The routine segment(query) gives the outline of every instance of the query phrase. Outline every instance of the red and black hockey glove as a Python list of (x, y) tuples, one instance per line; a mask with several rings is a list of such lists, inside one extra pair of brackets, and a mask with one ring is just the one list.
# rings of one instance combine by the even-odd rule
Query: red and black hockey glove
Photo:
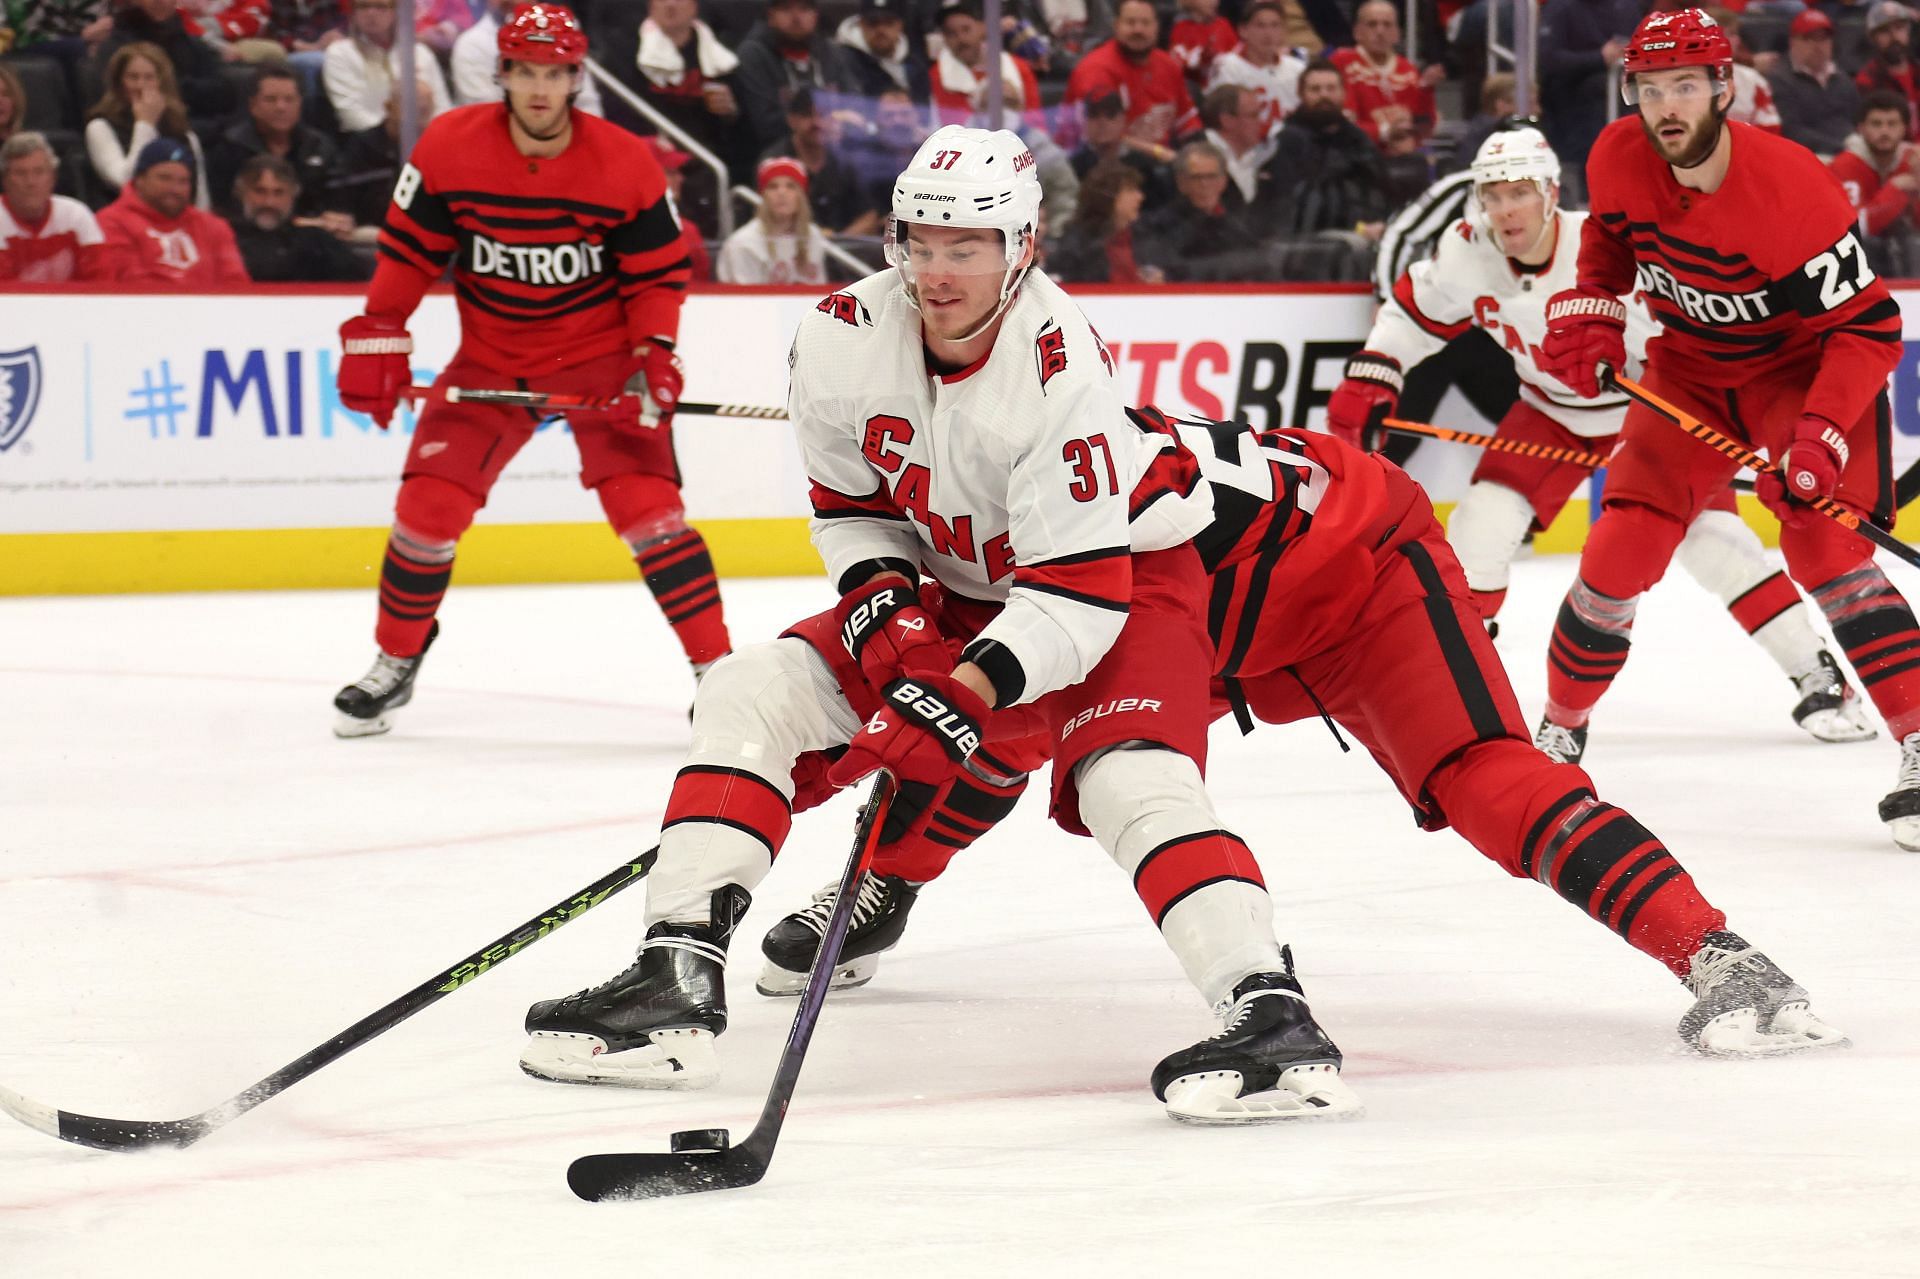
[(1805, 413), (1795, 425), (1790, 443), (1776, 471), (1760, 474), (1755, 483), (1755, 495), (1785, 525), (1799, 527), (1809, 516), (1809, 504), (1819, 498), (1833, 496), (1850, 455), (1844, 432), (1826, 417)]
[(400, 397), (411, 382), (412, 339), (403, 324), (390, 318), (362, 315), (350, 319), (340, 327), (343, 354), (336, 381), (340, 401), (346, 409), (370, 415), (381, 429), (388, 429)]
[(981, 698), (949, 675), (928, 674), (892, 680), (882, 691), (880, 708), (849, 744), (847, 752), (829, 769), (828, 778), (835, 786), (846, 787), (879, 768), (891, 770), (900, 785), (888, 826), (889, 831), (900, 832), (914, 823), (973, 754), (982, 740), (981, 725), (991, 711)]
[(883, 689), (897, 677), (924, 674), (950, 675), (955, 660), (931, 614), (921, 605), (916, 589), (901, 577), (887, 576), (843, 595), (835, 612), (843, 643), (874, 690)]
[(1399, 362), (1391, 357), (1363, 349), (1348, 360), (1342, 380), (1328, 401), (1328, 428), (1330, 433), (1343, 442), (1367, 452), (1377, 451), (1386, 442), (1385, 418), (1395, 415), (1403, 385), (1403, 374)]
[(679, 402), (683, 386), (682, 368), (671, 343), (661, 338), (654, 338), (635, 351), (622, 394), (637, 400), (640, 406), (637, 421), (638, 428), (652, 430), (668, 425)]
[(1626, 306), (1615, 296), (1592, 285), (1582, 285), (1553, 295), (1546, 308), (1547, 333), (1540, 347), (1539, 366), (1583, 398), (1597, 398), (1602, 394), (1601, 367), (1616, 371), (1623, 370), (1626, 363)]

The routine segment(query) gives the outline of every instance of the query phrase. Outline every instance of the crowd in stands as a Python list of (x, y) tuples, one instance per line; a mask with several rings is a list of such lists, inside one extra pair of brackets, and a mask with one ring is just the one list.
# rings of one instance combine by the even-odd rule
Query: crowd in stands
[[(1363, 279), (1386, 221), (1440, 176), (1463, 167), (1519, 101), (1512, 75), (1489, 72), (1489, 0), (1003, 0), (1002, 111), (990, 117), (988, 33), (980, 0), (579, 0), (573, 4), (613, 85), (585, 76), (577, 106), (651, 137), (675, 192), (699, 278), (742, 284), (830, 282), (876, 267), (892, 179), (932, 128), (955, 121), (1015, 129), (1032, 147), (1046, 194), (1043, 262), (1061, 280), (1146, 285), (1185, 282)], [(458, 104), (497, 100), (495, 32), (515, 0), (417, 0), (414, 66), (398, 65), (398, 0), (0, 0), (0, 281), (102, 280), (200, 285), (361, 280), (400, 165), (401, 95), (412, 92), (421, 123)], [(1733, 0), (1710, 9), (1735, 36), (1735, 119), (1780, 132), (1826, 157), (1858, 208), (1871, 253), (1884, 272), (1920, 269), (1914, 218), (1920, 171), (1911, 137), (1920, 90), (1912, 49), (1916, 12), (1893, 0)], [(1620, 106), (1617, 69), (1630, 31), (1665, 0), (1539, 0), (1536, 112), (1566, 166), (1565, 203), (1582, 203), (1584, 156)], [(1499, 0), (1501, 40), (1511, 39), (1510, 0)], [(721, 241), (723, 208), (737, 227)]]

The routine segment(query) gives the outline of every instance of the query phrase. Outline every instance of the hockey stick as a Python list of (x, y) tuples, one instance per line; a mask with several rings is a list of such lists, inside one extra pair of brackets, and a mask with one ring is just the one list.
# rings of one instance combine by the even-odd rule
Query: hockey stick
[(1608, 459), (1605, 455), (1538, 443), (1504, 439), (1498, 436), (1467, 432), (1396, 418), (1386, 418), (1384, 424), (1388, 429), (1404, 434), (1423, 436), (1483, 448), (1491, 451), (1508, 452), (1555, 462), (1570, 463), (1596, 469), (1605, 465)]
[(649, 850), (406, 993), (218, 1106), (190, 1117), (167, 1121), (117, 1120), (57, 1110), (0, 1087), (0, 1110), (29, 1126), (65, 1141), (110, 1151), (128, 1151), (160, 1146), (187, 1147), (407, 1019), (644, 877), (652, 868), (658, 850)]
[[(404, 398), (421, 401), (439, 400), (448, 403), (479, 403), (561, 411), (574, 409), (603, 410), (630, 408), (637, 413), (640, 401), (634, 396), (597, 396), (524, 390), (409, 386)], [(759, 420), (786, 420), (786, 408), (682, 400), (675, 408), (676, 414)]]
[(800, 1002), (758, 1122), (743, 1143), (732, 1147), (727, 1129), (699, 1129), (673, 1133), (670, 1152), (588, 1154), (572, 1162), (567, 1173), (568, 1185), (579, 1198), (589, 1201), (654, 1198), (753, 1185), (765, 1175), (850, 925), (859, 881), (869, 865), (897, 788), (893, 776), (883, 770), (878, 777), (859, 821), (852, 853), (840, 883), (835, 906), (800, 997)]
[[(1634, 381), (1609, 371), (1606, 376), (1607, 383), (1727, 457), (1738, 462), (1758, 475), (1776, 472), (1778, 468), (1764, 457), (1683, 411)], [(1905, 562), (1920, 567), (1920, 553), (1869, 521), (1864, 520), (1829, 497), (1820, 497), (1806, 505), (1888, 551)]]

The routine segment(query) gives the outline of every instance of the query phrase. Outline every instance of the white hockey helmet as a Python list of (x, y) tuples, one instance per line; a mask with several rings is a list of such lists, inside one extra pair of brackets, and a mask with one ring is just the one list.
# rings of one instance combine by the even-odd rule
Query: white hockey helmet
[(895, 183), (885, 245), (885, 259), (903, 274), (910, 299), (916, 301), (913, 261), (908, 246), (909, 231), (914, 225), (992, 229), (1002, 232), (1003, 258), (983, 264), (983, 268), (1002, 271), (1001, 304), (986, 323), (997, 317), (1024, 276), (1027, 251), (1036, 233), (1042, 193), (1034, 155), (1026, 142), (1009, 129), (988, 130), (948, 124), (927, 138)]
[(1561, 163), (1543, 133), (1532, 126), (1494, 132), (1481, 145), (1472, 162), (1471, 169), (1476, 187), (1492, 182), (1532, 180), (1539, 184), (1544, 197), (1549, 185), (1558, 186), (1561, 176)]

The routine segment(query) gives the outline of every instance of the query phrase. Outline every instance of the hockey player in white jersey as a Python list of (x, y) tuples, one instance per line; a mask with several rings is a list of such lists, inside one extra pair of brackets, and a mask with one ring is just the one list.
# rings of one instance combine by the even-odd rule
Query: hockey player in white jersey
[[(1380, 420), (1395, 413), (1404, 373), (1474, 327), (1485, 329), (1504, 347), (1519, 374), (1520, 397), (1497, 427), (1500, 438), (1603, 453), (1612, 450), (1628, 405), (1623, 394), (1584, 399), (1537, 365), (1548, 298), (1574, 284), (1583, 213), (1558, 208), (1560, 162), (1539, 130), (1525, 128), (1489, 136), (1471, 166), (1477, 210), (1441, 239), (1433, 257), (1413, 264), (1398, 278), (1328, 407), (1329, 430), (1360, 447), (1379, 448)], [(1799, 696), (1792, 718), (1816, 739), (1831, 742), (1860, 741), (1875, 735), (1862, 703), (1810, 625), (1806, 607), (1786, 574), (1769, 566), (1758, 538), (1738, 515), (1731, 489), (1693, 522), (1677, 556), (1699, 584), (1716, 595), (1792, 681)], [(1590, 472), (1584, 466), (1489, 450), (1449, 522), (1449, 542), (1459, 557), (1483, 614), (1491, 622), (1504, 600), (1512, 561), (1529, 529), (1544, 529)], [(1637, 375), (1656, 324), (1640, 301), (1627, 297), (1629, 372)], [(1555, 729), (1556, 738), (1539, 744), (1557, 757), (1577, 762), (1584, 748), (1584, 730)], [(1579, 656), (1556, 649), (1549, 660), (1577, 664)]]
[(1127, 874), (1194, 986), (1226, 1021), (1220, 1034), (1162, 1060), (1151, 1082), (1175, 1119), (1231, 1123), (1355, 1111), (1358, 1103), (1339, 1077), (1340, 1053), (1312, 1018), (1287, 952), (1274, 938), (1271, 903), (1247, 845), (1224, 829), (1203, 784), (1213, 650), (1206, 623), (1208, 576), (1191, 541), (1211, 520), (1213, 493), (1177, 437), (1134, 424), (1113, 387), (1111, 358), (1073, 301), (1032, 264), (1040, 194), (1031, 151), (1012, 132), (946, 127), (927, 140), (894, 188), (885, 271), (826, 298), (803, 322), (792, 347), (790, 411), (812, 487), (814, 543), (843, 599), (836, 611), (717, 662), (696, 695), (691, 759), (675, 781), (649, 886), (646, 935), (634, 964), (601, 986), (531, 1008), (522, 1068), (542, 1078), (646, 1087), (700, 1086), (718, 1074), (712, 1038), (726, 1027), (724, 956), (741, 914), (787, 834), (796, 795), (792, 770), (806, 753), (846, 748), (827, 779), (843, 786), (884, 765), (902, 782), (890, 836), (925, 819), (1002, 742), (1041, 738), (1053, 764), (1051, 814), (1067, 830), (1093, 836)]

